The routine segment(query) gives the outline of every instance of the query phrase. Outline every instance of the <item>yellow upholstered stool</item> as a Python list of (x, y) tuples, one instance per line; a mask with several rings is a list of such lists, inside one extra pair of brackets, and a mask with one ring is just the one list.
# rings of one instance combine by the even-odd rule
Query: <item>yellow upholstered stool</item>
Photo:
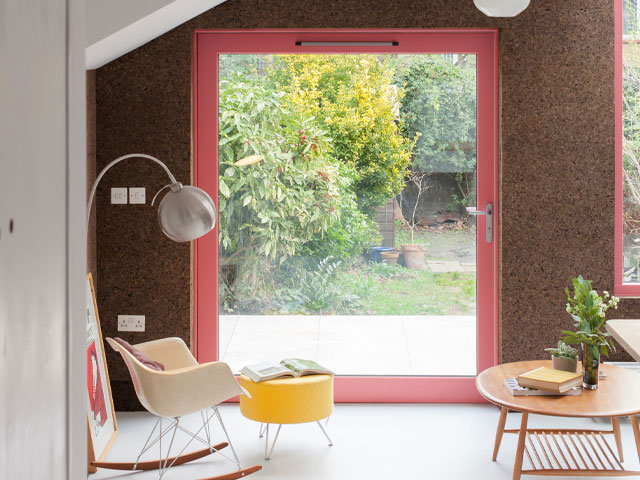
[[(316, 422), (332, 446), (332, 442), (320, 421), (330, 416), (333, 409), (333, 375), (310, 375), (297, 378), (281, 378), (257, 383), (242, 374), (238, 379), (241, 386), (250, 393), (251, 397), (240, 395), (240, 406), (241, 412), (245, 417), (265, 425), (260, 427), (260, 438), (266, 433), (265, 446), (265, 459), (269, 459), (274, 448), (281, 428), (283, 424), (290, 424)], [(269, 433), (269, 424), (279, 424), (270, 452), (268, 451)]]

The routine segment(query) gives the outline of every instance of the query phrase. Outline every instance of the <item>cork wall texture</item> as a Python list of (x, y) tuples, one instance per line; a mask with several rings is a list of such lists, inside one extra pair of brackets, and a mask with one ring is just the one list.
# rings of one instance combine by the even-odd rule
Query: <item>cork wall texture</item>
[[(490, 19), (475, 9), (471, 0), (389, 1), (376, 0), (230, 0), (96, 71), (97, 171), (113, 159), (126, 153), (139, 152), (154, 155), (166, 162), (178, 180), (190, 183), (192, 42), (194, 29), (321, 28), (494, 28), (500, 29), (501, 113), (501, 219), (500, 360), (507, 361), (542, 357), (542, 348), (553, 345), (560, 329), (569, 326), (563, 290), (578, 273), (594, 280), (596, 288), (613, 290), (614, 188), (614, 0), (535, 0), (523, 14), (511, 19)], [(98, 197), (97, 251), (100, 313), (105, 336), (116, 335), (116, 314), (146, 314), (147, 332), (127, 338), (135, 342), (172, 335), (190, 340), (190, 245), (168, 241), (157, 226), (154, 207), (109, 205), (109, 186), (146, 186), (148, 200), (167, 180), (163, 171), (149, 162), (131, 161), (106, 175)], [(640, 317), (640, 301), (625, 298), (616, 317)], [(111, 378), (117, 382), (128, 378), (121, 361), (110, 357)]]

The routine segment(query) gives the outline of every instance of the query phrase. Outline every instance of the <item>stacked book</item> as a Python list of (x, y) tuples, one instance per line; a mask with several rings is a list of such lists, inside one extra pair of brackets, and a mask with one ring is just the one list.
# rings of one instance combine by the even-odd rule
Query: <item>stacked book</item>
[(510, 393), (515, 396), (534, 395), (581, 395), (582, 374), (562, 371), (544, 367), (540, 367), (520, 375), (516, 378), (505, 378), (505, 386)]

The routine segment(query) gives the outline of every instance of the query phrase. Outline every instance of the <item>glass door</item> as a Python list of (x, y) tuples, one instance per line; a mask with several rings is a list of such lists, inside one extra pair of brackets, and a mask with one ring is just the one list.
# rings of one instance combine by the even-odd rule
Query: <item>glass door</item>
[(216, 197), (219, 213), (217, 232), (196, 243), (194, 273), (194, 340), (198, 360), (225, 360), (237, 374), (244, 365), (293, 357), (313, 360), (336, 372), (336, 401), (469, 401), (475, 399), (473, 379), (478, 371), (495, 363), (496, 156), (495, 151), (495, 32), (277, 32), (200, 32), (196, 34), (195, 114), (195, 182)]

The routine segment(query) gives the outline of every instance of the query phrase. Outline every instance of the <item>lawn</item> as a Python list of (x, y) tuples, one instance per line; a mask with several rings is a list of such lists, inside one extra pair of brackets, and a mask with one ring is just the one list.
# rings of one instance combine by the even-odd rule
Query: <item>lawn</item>
[(475, 313), (476, 293), (476, 285), (475, 272), (458, 272), (436, 273), (426, 270), (412, 270), (397, 266), (371, 263), (355, 268), (339, 277), (338, 281), (340, 290), (359, 299), (358, 306), (351, 314), (380, 315), (466, 315)]
[[(244, 314), (309, 314), (376, 315), (474, 315), (476, 307), (476, 274), (467, 267), (475, 263), (475, 227), (441, 229), (435, 228), (418, 230), (415, 234), (415, 242), (425, 246), (427, 262), (432, 261), (453, 263), (458, 262), (462, 270), (452, 271), (412, 270), (401, 266), (366, 262), (361, 257), (347, 262), (329, 258), (323, 259), (317, 265), (291, 262), (280, 267), (276, 277), (271, 270), (263, 271), (259, 277), (271, 281), (265, 283), (259, 296), (249, 285), (245, 286), (241, 283), (234, 284), (234, 303), (222, 304), (221, 309), (227, 313)], [(398, 229), (399, 244), (407, 243), (403, 238), (408, 232)], [(243, 279), (250, 278), (242, 273), (237, 277)]]
[(373, 315), (448, 315), (471, 314), (475, 313), (475, 303), (476, 289), (474, 273), (451, 272), (447, 273), (433, 273), (422, 269), (422, 271), (414, 271), (392, 278), (377, 278), (376, 287), (371, 295), (361, 299), (365, 313)]

